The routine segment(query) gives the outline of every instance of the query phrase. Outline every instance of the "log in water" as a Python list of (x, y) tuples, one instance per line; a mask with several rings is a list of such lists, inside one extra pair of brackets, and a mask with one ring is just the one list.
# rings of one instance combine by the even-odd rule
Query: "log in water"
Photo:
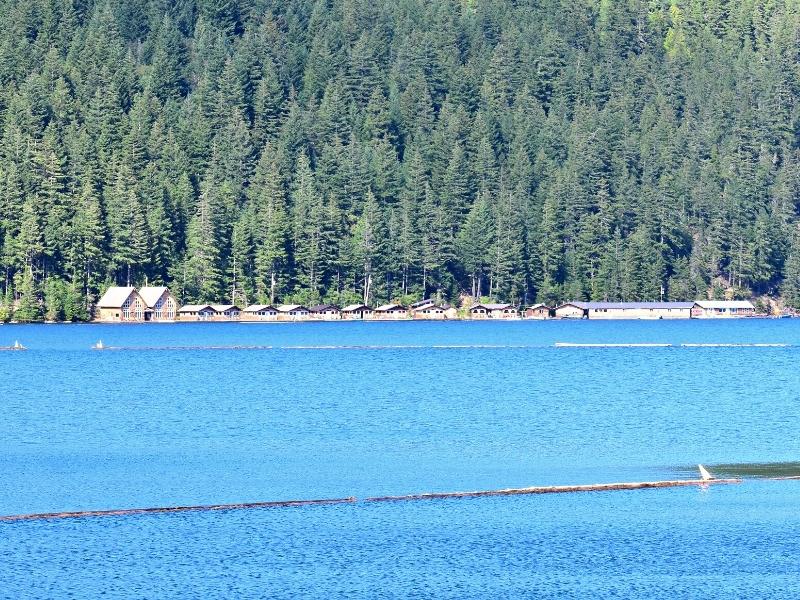
[(141, 514), (162, 513), (171, 513), (197, 511), (235, 510), (277, 507), (291, 507), (315, 505), (327, 505), (353, 503), (357, 501), (355, 497), (330, 499), (274, 501), (227, 504), (139, 508), (58, 512), (0, 516), (0, 522), (61, 519), (91, 517), (114, 516), (128, 516)]
[(704, 486), (714, 484), (732, 484), (741, 483), (742, 479), (734, 478), (729, 479), (691, 480), (674, 480), (643, 482), (630, 482), (561, 486), (544, 486), (483, 491), (427, 493), (399, 496), (370, 497), (364, 500), (370, 502), (418, 500), (499, 496), (586, 492), (630, 490), (673, 487), (696, 486)]
[[(562, 486), (546, 486), (479, 491), (426, 493), (396, 496), (367, 497), (362, 502), (380, 502), (447, 499), (556, 493), (628, 490), (674, 487), (697, 486), (705, 486), (713, 484), (727, 484), (742, 483), (741, 479), (731, 479), (691, 480), (674, 480), (643, 482), (631, 482)], [(113, 516), (129, 516), (141, 514), (204, 511), (233, 510), (321, 505), (350, 504), (359, 502), (354, 496), (345, 498), (277, 501), (226, 504), (162, 507), (40, 513), (0, 516), (0, 522), (6, 522)]]

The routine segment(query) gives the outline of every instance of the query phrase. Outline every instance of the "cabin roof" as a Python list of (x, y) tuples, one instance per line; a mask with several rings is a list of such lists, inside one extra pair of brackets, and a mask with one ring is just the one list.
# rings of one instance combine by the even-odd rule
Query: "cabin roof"
[(480, 303), (469, 307), (471, 311), (479, 308), (483, 308), (489, 310), (502, 310), (512, 308), (512, 304), (502, 303)]
[(210, 305), (215, 311), (220, 312), (225, 312), (233, 309), (241, 311), (241, 310), (238, 306), (234, 305), (228, 305), (216, 304), (214, 305)]
[(208, 309), (215, 310), (214, 306), (207, 304), (199, 304), (195, 305), (185, 305), (181, 307), (178, 311), (179, 313), (184, 312), (199, 312), (204, 309)]
[(309, 307), (309, 312), (313, 312), (316, 313), (329, 311), (331, 310), (338, 311), (340, 310), (338, 306), (331, 304), (319, 304), (321, 305), (316, 305)]
[(145, 305), (149, 308), (153, 308), (163, 294), (169, 289), (165, 286), (147, 286), (140, 288), (138, 292), (144, 301)]
[(744, 300), (724, 301), (707, 301), (703, 300), (694, 302), (703, 309), (721, 309), (725, 308), (748, 309), (755, 309), (754, 305), (749, 301)]
[(418, 311), (437, 306), (433, 301), (427, 301), (423, 303), (420, 302), (414, 303), (408, 307), (413, 311)]
[(547, 305), (542, 303), (538, 303), (528, 307), (527, 310), (532, 310), (536, 309), (545, 308), (549, 310), (551, 308)]
[(404, 311), (407, 310), (406, 307), (400, 304), (390, 303), (377, 307), (374, 312), (387, 312), (396, 310), (400, 310)]
[(368, 306), (364, 304), (353, 304), (343, 307), (341, 312), (349, 312), (368, 311), (373, 310)]
[(285, 304), (277, 307), (278, 312), (289, 312), (299, 310), (309, 310), (305, 306), (296, 304)]
[(96, 305), (100, 308), (116, 308), (121, 307), (127, 298), (135, 291), (135, 287), (123, 287), (113, 286), (108, 288)]
[(431, 305), (435, 305), (434, 301), (430, 299), (423, 299), (410, 304), (409, 307), (412, 309), (418, 309), (425, 306)]
[(276, 308), (270, 305), (253, 304), (245, 308), (243, 312), (262, 312), (266, 311), (277, 312)]

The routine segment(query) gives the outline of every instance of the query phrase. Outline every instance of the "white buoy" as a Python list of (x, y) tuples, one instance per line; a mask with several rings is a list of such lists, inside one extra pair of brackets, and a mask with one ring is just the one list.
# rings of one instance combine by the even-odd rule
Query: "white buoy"
[(714, 479), (714, 478), (706, 469), (702, 464), (698, 464), (698, 467), (700, 474), (702, 480), (706, 481)]

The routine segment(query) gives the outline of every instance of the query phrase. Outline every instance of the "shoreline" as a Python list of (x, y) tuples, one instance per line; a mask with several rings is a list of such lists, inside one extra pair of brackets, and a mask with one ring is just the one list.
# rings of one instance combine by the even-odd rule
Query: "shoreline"
[(163, 325), (186, 324), (266, 324), (271, 325), (313, 323), (408, 323), (422, 322), (429, 323), (468, 322), (579, 322), (666, 322), (681, 321), (704, 322), (793, 319), (798, 317), (787, 315), (749, 315), (741, 316), (674, 318), (667, 319), (630, 317), (626, 318), (534, 318), (517, 317), (497, 318), (477, 318), (462, 317), (443, 319), (427, 319), (423, 318), (383, 319), (378, 318), (362, 319), (319, 319), (273, 320), (232, 319), (220, 320), (178, 320), (140, 321), (92, 320), (84, 321), (38, 321), (22, 322), (16, 321), (0, 322), (0, 326), (11, 325)]

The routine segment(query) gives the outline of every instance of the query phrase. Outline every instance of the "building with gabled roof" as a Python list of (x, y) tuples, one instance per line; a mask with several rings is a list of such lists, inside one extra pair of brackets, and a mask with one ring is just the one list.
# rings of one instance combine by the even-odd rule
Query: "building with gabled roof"
[(538, 303), (531, 306), (525, 309), (524, 314), (524, 318), (529, 319), (545, 319), (550, 318), (553, 310), (552, 308), (542, 303)]
[(145, 304), (144, 321), (174, 321), (176, 318), (178, 305), (176, 300), (169, 290), (166, 286), (145, 286), (138, 290), (141, 297)]
[(276, 321), (279, 313), (275, 307), (271, 305), (254, 304), (247, 307), (243, 310), (240, 319), (246, 321)]
[(395, 303), (389, 303), (375, 308), (374, 312), (373, 319), (390, 320), (400, 320), (409, 318), (409, 311), (405, 306)]
[(340, 320), (342, 317), (341, 310), (338, 306), (331, 304), (320, 304), (309, 307), (309, 313), (311, 318), (317, 320)]
[(514, 319), (520, 317), (517, 308), (510, 304), (506, 303), (480, 303), (469, 308), (469, 314), (472, 319)]
[(721, 301), (717, 300), (708, 301), (704, 300), (698, 300), (692, 305), (691, 313), (694, 318), (730, 318), (755, 316), (755, 307), (751, 302), (744, 300)]
[(374, 311), (368, 306), (364, 304), (352, 304), (346, 306), (341, 309), (341, 317), (345, 320), (360, 320), (371, 319)]
[(133, 286), (122, 287), (113, 286), (108, 288), (98, 301), (96, 305), (97, 309), (97, 320), (111, 322), (143, 322), (145, 318), (145, 302)]
[(231, 304), (215, 304), (210, 307), (216, 312), (215, 320), (225, 321), (228, 320), (239, 320), (241, 314), (241, 310), (238, 306)]
[(199, 304), (193, 305), (192, 304), (182, 306), (178, 311), (179, 320), (184, 321), (210, 321), (216, 319), (216, 311), (210, 304)]
[(309, 319), (309, 312), (308, 308), (302, 305), (294, 304), (285, 304), (277, 307), (278, 313), (278, 321), (303, 321)]
[(447, 309), (444, 307), (431, 302), (427, 302), (429, 303), (421, 304), (415, 307), (412, 306), (410, 310), (411, 314), (414, 319), (437, 320), (443, 320), (447, 318)]
[(426, 306), (431, 306), (437, 304), (432, 299), (427, 298), (414, 302), (409, 305), (409, 309), (413, 311), (420, 309)]

